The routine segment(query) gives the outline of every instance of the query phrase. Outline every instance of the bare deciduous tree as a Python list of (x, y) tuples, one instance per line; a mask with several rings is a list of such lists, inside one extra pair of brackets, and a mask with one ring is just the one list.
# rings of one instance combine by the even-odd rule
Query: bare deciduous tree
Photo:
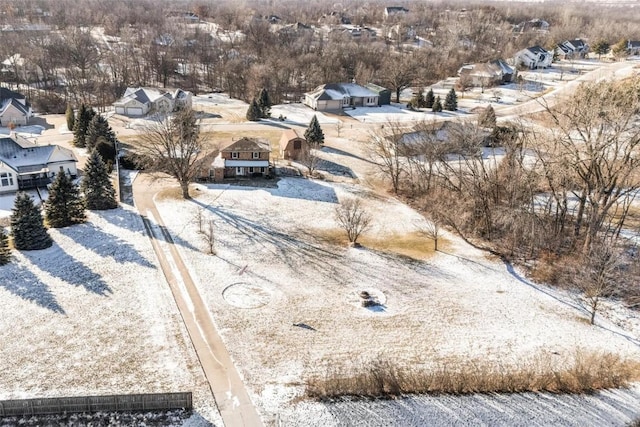
[(321, 144), (308, 142), (305, 144), (303, 144), (303, 148), (301, 154), (299, 162), (307, 168), (307, 173), (309, 176), (313, 176), (318, 167), (321, 160), (318, 153), (321, 149)]
[(390, 122), (380, 129), (371, 134), (368, 141), (370, 155), (377, 166), (380, 173), (383, 177), (391, 182), (392, 188), (395, 194), (399, 192), (401, 178), (405, 171), (406, 163), (404, 155), (406, 150), (405, 131), (399, 124)]
[(146, 162), (150, 171), (167, 173), (177, 180), (182, 191), (182, 198), (190, 199), (189, 190), (189, 184), (196, 176), (200, 170), (203, 145), (203, 140), (199, 131), (199, 126), (193, 110), (188, 107), (171, 116), (163, 117), (158, 121), (148, 125), (140, 136), (140, 143), (139, 150)]
[(335, 208), (335, 218), (340, 225), (345, 231), (350, 244), (357, 245), (357, 240), (361, 234), (369, 228), (372, 218), (365, 210), (362, 206), (360, 199), (347, 199), (340, 202), (340, 205)]

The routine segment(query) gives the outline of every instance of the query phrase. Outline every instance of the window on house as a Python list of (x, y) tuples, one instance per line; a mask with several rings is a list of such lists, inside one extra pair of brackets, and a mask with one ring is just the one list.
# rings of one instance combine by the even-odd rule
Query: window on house
[(295, 141), (294, 142), (294, 150), (300, 150), (301, 148), (301, 141), (297, 140)]
[(252, 158), (255, 159), (259, 159), (260, 157), (260, 153), (258, 152), (253, 152), (252, 154)]
[(265, 171), (265, 167), (261, 167), (260, 170), (261, 173), (264, 173)]
[(11, 173), (3, 172), (4, 173), (0, 173), (0, 186), (13, 186), (14, 182), (13, 180), (13, 176)]
[(240, 158), (239, 157), (239, 153), (237, 152), (232, 152), (231, 154), (231, 158), (234, 159)]
[(253, 173), (254, 171), (254, 167), (249, 167), (249, 173)]
[(243, 175), (244, 173), (244, 168), (242, 167), (237, 167), (236, 170), (236, 174), (239, 175)]

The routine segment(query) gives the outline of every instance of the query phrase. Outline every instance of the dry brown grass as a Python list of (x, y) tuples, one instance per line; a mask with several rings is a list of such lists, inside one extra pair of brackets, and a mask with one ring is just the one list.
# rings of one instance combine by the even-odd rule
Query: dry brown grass
[(308, 379), (306, 383), (306, 396), (315, 399), (327, 399), (349, 396), (368, 398), (392, 397), (404, 394), (450, 394), (541, 392), (581, 394), (604, 389), (625, 387), (640, 378), (640, 362), (622, 359), (619, 355), (608, 353), (588, 353), (578, 350), (572, 361), (559, 367), (549, 358), (539, 358), (524, 362), (519, 367), (511, 368), (459, 360), (438, 363), (435, 368), (429, 370), (399, 366), (389, 361), (377, 361), (355, 368), (343, 370), (332, 367), (322, 376), (316, 376)]
[[(407, 257), (418, 260), (426, 259), (434, 254), (434, 241), (417, 232), (404, 234), (396, 234), (381, 236), (363, 235), (358, 239), (358, 243), (367, 248), (383, 252)], [(326, 243), (338, 246), (348, 246), (348, 239), (343, 229), (334, 229), (312, 230), (313, 235)], [(439, 249), (445, 249), (448, 242), (441, 237), (438, 241)]]

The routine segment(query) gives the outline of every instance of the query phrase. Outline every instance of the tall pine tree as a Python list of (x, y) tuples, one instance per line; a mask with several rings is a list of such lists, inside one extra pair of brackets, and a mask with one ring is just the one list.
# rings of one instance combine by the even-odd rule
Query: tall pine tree
[(432, 108), (435, 101), (435, 98), (433, 90), (430, 88), (426, 95), (425, 99), (424, 103), (425, 101), (424, 107), (427, 108)]
[(270, 99), (269, 95), (266, 89), (262, 88), (259, 93), (256, 99), (257, 104), (260, 110), (260, 118), (269, 118), (271, 115), (270, 111), (271, 109), (272, 103)]
[(85, 166), (85, 171), (81, 186), (86, 202), (87, 208), (91, 210), (100, 210), (113, 209), (118, 206), (116, 199), (115, 191), (111, 181), (105, 164), (96, 148), (91, 153)]
[(19, 192), (16, 195), (10, 221), (11, 225), (11, 232), (13, 239), (14, 247), (19, 250), (35, 250), (44, 249), (50, 247), (53, 242), (44, 226), (40, 208), (34, 204), (32, 199), (27, 193)]
[(445, 103), (444, 108), (449, 111), (456, 111), (457, 109), (457, 96), (453, 87), (447, 94), (447, 95), (445, 99)]
[(441, 112), (443, 108), (442, 105), (442, 103), (439, 96), (437, 96), (434, 101), (432, 107), (432, 111), (435, 113)]
[(308, 143), (312, 145), (322, 145), (324, 142), (324, 134), (317, 119), (316, 115), (314, 115), (307, 129), (304, 134), (304, 136)]
[(74, 134), (74, 138), (73, 142), (74, 146), (82, 148), (86, 146), (86, 138), (89, 125), (96, 113), (91, 107), (87, 107), (83, 104), (81, 104), (76, 118), (74, 124), (73, 132)]
[(59, 228), (81, 223), (86, 222), (85, 204), (80, 194), (78, 186), (71, 181), (70, 177), (65, 174), (62, 167), (50, 187), (48, 200), (45, 204), (45, 217), (50, 227)]
[(65, 114), (67, 126), (68, 130), (72, 132), (74, 128), (75, 118), (74, 112), (72, 107), (70, 103), (68, 105), (67, 103), (67, 108)]
[(115, 143), (115, 135), (109, 124), (105, 118), (99, 114), (95, 114), (91, 120), (87, 129), (85, 141), (85, 145), (88, 151), (90, 151), (97, 145), (98, 138), (103, 137), (108, 141)]
[(3, 227), (0, 227), (0, 265), (5, 265), (9, 263), (11, 259), (11, 250), (8, 243), (8, 238)]
[(254, 98), (250, 104), (246, 116), (247, 120), (252, 121), (259, 121), (261, 117), (261, 112), (260, 108), (257, 103), (256, 99)]

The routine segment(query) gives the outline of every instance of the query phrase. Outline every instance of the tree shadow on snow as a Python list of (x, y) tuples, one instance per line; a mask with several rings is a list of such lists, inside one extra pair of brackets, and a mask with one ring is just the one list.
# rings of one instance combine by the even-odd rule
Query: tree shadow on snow
[(75, 242), (98, 255), (104, 258), (111, 258), (118, 263), (134, 263), (147, 268), (156, 268), (154, 264), (139, 254), (139, 253), (132, 245), (112, 234), (105, 232), (91, 223), (85, 223), (59, 229), (60, 233), (74, 240)]
[(53, 247), (47, 251), (47, 255), (43, 256), (35, 251), (34, 253), (24, 252), (24, 256), (33, 264), (46, 273), (76, 287), (84, 287), (87, 291), (104, 296), (113, 292), (101, 276), (92, 271), (91, 269), (68, 254), (54, 242)]
[(4, 266), (0, 269), (0, 288), (4, 288), (11, 293), (27, 301), (34, 302), (39, 306), (60, 314), (65, 314), (64, 310), (59, 304), (48, 286), (44, 283), (28, 269), (21, 265), (13, 262), (8, 265)]

